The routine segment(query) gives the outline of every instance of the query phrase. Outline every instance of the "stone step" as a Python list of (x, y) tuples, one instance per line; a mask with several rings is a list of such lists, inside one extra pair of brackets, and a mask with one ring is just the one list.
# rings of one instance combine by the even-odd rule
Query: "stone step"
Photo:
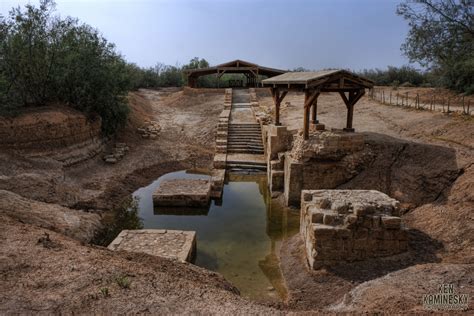
[(243, 142), (252, 141), (262, 142), (262, 141), (261, 137), (257, 136), (253, 137), (249, 136), (242, 137), (238, 137), (231, 135), (230, 134), (227, 138), (228, 141), (235, 141), (239, 142), (239, 141)]
[(261, 145), (257, 144), (250, 144), (246, 143), (242, 144), (229, 143), (226, 145), (230, 148), (250, 148), (255, 149), (262, 150), (265, 148)]
[(226, 168), (236, 170), (234, 169), (241, 170), (255, 170), (266, 171), (266, 166), (254, 165), (245, 164), (241, 163), (237, 164), (230, 163), (232, 164), (227, 163)]
[(248, 132), (261, 134), (261, 130), (260, 129), (246, 128), (228, 128), (229, 131), (234, 132)]
[(245, 133), (229, 133), (225, 136), (235, 138), (257, 138), (261, 139), (261, 135), (257, 134)]
[(234, 128), (232, 127), (239, 128), (260, 128), (260, 124), (256, 123), (232, 123), (232, 121), (229, 125), (229, 127)]
[(228, 150), (248, 150), (263, 151), (263, 147), (251, 146), (227, 146)]
[(227, 144), (232, 145), (251, 146), (256, 146), (263, 147), (263, 143), (261, 142), (253, 141), (249, 142), (243, 141), (228, 141)]
[(230, 126), (229, 125), (229, 130), (236, 131), (248, 131), (259, 132), (260, 134), (261, 130), (262, 129), (255, 127), (241, 127), (237, 128)]
[(230, 127), (243, 128), (259, 128), (261, 127), (260, 124), (256, 123), (236, 123), (232, 122), (228, 125), (230, 125)]
[(233, 141), (229, 142), (228, 140), (227, 144), (231, 145), (242, 146), (256, 146), (263, 147), (263, 143), (259, 142), (254, 142), (256, 141), (251, 142), (239, 141)]
[(266, 162), (262, 161), (247, 161), (241, 160), (243, 161), (238, 160), (234, 160), (230, 159), (231, 160), (227, 160), (227, 164), (239, 165), (240, 164), (248, 165), (263, 166), (266, 168)]
[(247, 136), (256, 137), (261, 138), (261, 134), (259, 133), (248, 133), (241, 132), (243, 133), (237, 132), (227, 132), (228, 136), (241, 137), (245, 138)]
[(264, 154), (264, 152), (263, 150), (247, 149), (232, 149), (234, 148), (226, 150), (229, 153), (239, 153), (256, 154)]
[(231, 123), (230, 125), (229, 123), (229, 128), (234, 129), (252, 129), (261, 130), (260, 125), (244, 126), (237, 126)]

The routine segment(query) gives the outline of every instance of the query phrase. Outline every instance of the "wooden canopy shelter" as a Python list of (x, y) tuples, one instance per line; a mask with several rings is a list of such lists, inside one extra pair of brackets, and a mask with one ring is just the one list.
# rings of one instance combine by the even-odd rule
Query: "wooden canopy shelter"
[(352, 125), (353, 119), (353, 109), (355, 104), (364, 94), (366, 88), (373, 88), (374, 82), (344, 70), (324, 70), (313, 72), (290, 72), (261, 81), (263, 85), (271, 88), (272, 94), (276, 109), (275, 112), (275, 124), (280, 126), (280, 104), (289, 91), (300, 91), (305, 93), (304, 110), (304, 138), (307, 139), (309, 135), (309, 129), (310, 109), (312, 109), (311, 120), (313, 124), (319, 123), (317, 119), (317, 99), (321, 92), (338, 92), (341, 96), (347, 108), (347, 122), (345, 131), (354, 132)]
[(190, 69), (183, 71), (187, 77), (188, 81), (188, 86), (195, 88), (197, 85), (197, 79), (202, 76), (213, 74), (217, 74), (218, 80), (226, 73), (240, 73), (245, 75), (247, 79), (247, 86), (252, 86), (257, 87), (259, 82), (259, 76), (273, 77), (279, 75), (286, 73), (284, 70), (275, 69), (261, 66), (248, 62), (241, 60), (236, 60), (218, 65), (213, 67), (197, 69)]

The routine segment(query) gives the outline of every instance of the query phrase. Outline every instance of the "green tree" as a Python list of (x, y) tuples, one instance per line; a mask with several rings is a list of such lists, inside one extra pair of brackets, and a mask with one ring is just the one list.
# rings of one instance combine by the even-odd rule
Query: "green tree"
[(0, 112), (10, 112), (26, 106), (42, 106), (54, 102), (62, 102), (93, 116), (100, 115), (104, 132), (108, 134), (112, 133), (125, 122), (128, 111), (125, 97), (130, 85), (130, 79), (126, 70), (126, 63), (115, 51), (115, 47), (100, 35), (98, 31), (70, 17), (63, 19), (53, 15), (55, 4), (50, 0), (41, 0), (39, 7), (27, 4), (23, 10), (19, 7), (11, 10), (8, 18), (0, 17)]
[(406, 40), (402, 47), (402, 51), (413, 62), (417, 62), (429, 68), (440, 75), (440, 82), (450, 88), (470, 93), (474, 93), (474, 2), (470, 0), (407, 0), (398, 6), (397, 13), (407, 19), (410, 29)]

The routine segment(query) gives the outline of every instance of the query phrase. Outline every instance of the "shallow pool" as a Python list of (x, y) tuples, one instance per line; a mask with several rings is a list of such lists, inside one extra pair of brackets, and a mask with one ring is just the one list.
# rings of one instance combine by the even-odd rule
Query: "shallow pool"
[(143, 221), (144, 228), (157, 228), (187, 230), (193, 230), (197, 232), (197, 252), (195, 264), (220, 273), (228, 280), (238, 287), (241, 292), (242, 296), (254, 299), (280, 299), (285, 297), (286, 293), (284, 284), (279, 267), (278, 251), (282, 239), (290, 237), (298, 232), (299, 218), (297, 212), (291, 211), (272, 202), (267, 187), (265, 174), (251, 175), (230, 174), (226, 180), (222, 200), (217, 203), (213, 201), (207, 210), (196, 210), (195, 215), (187, 209), (181, 216), (179, 210), (168, 216), (170, 209), (153, 208), (152, 193), (163, 179), (191, 178), (206, 179), (210, 176), (183, 171), (179, 171), (164, 175), (149, 185), (134, 192), (133, 196), (138, 198), (138, 212)]

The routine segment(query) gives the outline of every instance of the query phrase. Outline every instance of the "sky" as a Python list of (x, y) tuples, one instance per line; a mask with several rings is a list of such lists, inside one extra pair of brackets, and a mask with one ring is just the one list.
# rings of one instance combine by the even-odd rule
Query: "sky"
[[(144, 67), (154, 66), (158, 62), (173, 65), (186, 63), (193, 57), (203, 57), (212, 65), (239, 59), (274, 68), (287, 69), (302, 67), (309, 69), (338, 68), (357, 70), (368, 68), (385, 68), (389, 65), (400, 66), (409, 63), (400, 50), (408, 30), (407, 22), (395, 13), (396, 7), (400, 0), (240, 0), (57, 0), (56, 12), (62, 16), (71, 16), (98, 29), (111, 42), (115, 43), (118, 51), (129, 61)], [(0, 0), (0, 14), (6, 15), (11, 7), (29, 3), (37, 5), (38, 0)]]

